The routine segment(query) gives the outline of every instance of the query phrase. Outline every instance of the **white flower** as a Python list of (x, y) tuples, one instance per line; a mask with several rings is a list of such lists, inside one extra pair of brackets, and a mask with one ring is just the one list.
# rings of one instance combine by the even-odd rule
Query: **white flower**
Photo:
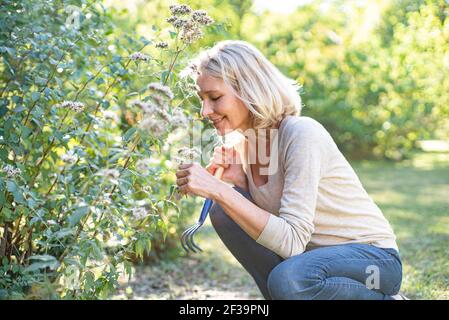
[(65, 163), (72, 164), (78, 161), (78, 157), (74, 152), (74, 150), (70, 150), (61, 156), (61, 160), (65, 162)]
[(185, 43), (190, 44), (196, 41), (202, 37), (203, 33), (199, 25), (192, 20), (188, 20), (183, 26), (183, 30), (182, 28), (181, 33), (180, 39)]
[(142, 111), (148, 114), (152, 114), (156, 113), (159, 108), (155, 105), (151, 103), (144, 102), (139, 100), (137, 100), (132, 103), (132, 104), (142, 109)]
[(163, 85), (157, 82), (153, 82), (148, 85), (148, 89), (159, 93), (165, 96), (171, 100), (175, 97), (174, 96), (171, 90), (168, 86)]
[(162, 107), (166, 108), (164, 107), (166, 107), (166, 103), (165, 99), (160, 95), (158, 94), (155, 94), (151, 95), (152, 100), (159, 106)]
[(105, 206), (108, 206), (112, 204), (111, 194), (109, 193), (104, 193), (101, 198), (99, 202)]
[(201, 155), (201, 153), (199, 149), (195, 147), (193, 148), (183, 147), (179, 149), (178, 148), (177, 155), (174, 160), (174, 161), (178, 163), (178, 164), (189, 163), (193, 162), (193, 160)]
[(214, 21), (211, 17), (208, 16), (206, 11), (202, 10), (197, 10), (193, 12), (192, 17), (193, 20), (203, 25), (207, 25), (206, 26), (211, 24), (215, 22)]
[(146, 217), (148, 214), (148, 212), (145, 207), (137, 207), (132, 209), (132, 213), (134, 217), (134, 218), (138, 219), (142, 219)]
[(188, 14), (192, 12), (192, 10), (188, 5), (182, 4), (183, 5), (172, 4), (174, 5), (170, 5), (169, 8), (172, 14), (175, 15), (183, 15)]
[(187, 119), (184, 113), (179, 109), (176, 109), (174, 110), (169, 122), (173, 128), (176, 128), (184, 126), (187, 124)]
[(179, 19), (175, 16), (171, 16), (165, 20), (167, 21), (167, 22), (171, 24), (172, 24)]
[(150, 57), (140, 52), (136, 52), (130, 55), (130, 59), (136, 61), (140, 60), (143, 61), (149, 61)]
[(19, 174), (21, 174), (21, 170), (18, 168), (14, 168), (14, 167), (10, 165), (7, 165), (3, 167), (3, 172), (5, 172), (8, 178), (14, 177), (15, 176)]
[(82, 102), (72, 101), (64, 101), (59, 105), (57, 106), (64, 108), (68, 108), (76, 112), (81, 112), (85, 107), (85, 106)]
[(113, 179), (118, 179), (120, 175), (120, 172), (116, 169), (101, 169), (96, 175), (102, 176), (106, 178)]
[(112, 120), (113, 121), (117, 123), (118, 121), (119, 123), (119, 118), (116, 112), (115, 112), (111, 110), (105, 110), (104, 112), (103, 110), (103, 115), (104, 119)]
[(179, 74), (179, 75), (181, 79), (191, 76), (195, 74), (198, 75), (200, 74), (197, 64), (193, 63), (191, 63), (183, 69)]
[(158, 109), (157, 112), (158, 115), (167, 122), (171, 122), (171, 120), (172, 120), (170, 115), (166, 110), (162, 109)]
[(157, 136), (163, 134), (166, 128), (161, 122), (160, 120), (157, 120), (150, 117), (146, 117), (148, 118), (144, 118), (139, 124), (139, 128), (149, 131), (152, 135)]
[(156, 43), (155, 47), (158, 48), (166, 48), (168, 47), (168, 43), (163, 41)]

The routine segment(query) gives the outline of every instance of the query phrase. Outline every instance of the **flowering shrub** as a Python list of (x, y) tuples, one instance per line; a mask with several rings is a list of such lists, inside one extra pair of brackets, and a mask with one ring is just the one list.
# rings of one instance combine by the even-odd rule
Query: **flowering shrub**
[[(2, 57), (0, 103), (0, 298), (90, 298), (105, 297), (114, 289), (121, 274), (132, 275), (131, 262), (149, 252), (155, 239), (165, 238), (169, 233), (170, 220), (178, 208), (173, 198), (173, 181), (169, 179), (165, 141), (176, 128), (187, 126), (188, 115), (179, 108), (188, 95), (178, 86), (172, 91), (179, 59), (187, 47), (202, 37), (204, 27), (214, 23), (204, 10), (194, 11), (186, 5), (169, 6), (172, 15), (166, 20), (172, 26), (167, 41), (133, 37), (114, 38), (112, 32), (114, 27), (110, 12), (95, 1), (62, 1), (55, 4), (50, 1), (14, 1), (4, 0), (0, 17), (0, 52)], [(154, 24), (153, 31), (160, 30)]]

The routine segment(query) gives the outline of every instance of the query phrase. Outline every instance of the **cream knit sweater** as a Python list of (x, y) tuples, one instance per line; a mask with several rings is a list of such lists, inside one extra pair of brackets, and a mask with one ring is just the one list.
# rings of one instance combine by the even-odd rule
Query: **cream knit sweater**
[[(398, 249), (392, 228), (378, 207), (366, 192), (351, 166), (339, 150), (329, 133), (322, 125), (312, 118), (301, 116), (287, 116), (283, 120), (275, 137), (271, 142), (270, 167), (274, 171), (270, 175), (267, 183), (259, 187), (255, 186), (250, 168), (248, 164), (249, 154), (248, 144), (244, 142), (236, 146), (242, 158), (243, 167), (248, 179), (249, 192), (258, 206), (271, 213), (268, 223), (256, 241), (284, 258), (299, 254), (315, 247), (353, 243), (366, 243), (381, 247)], [(277, 139), (277, 151), (273, 142)]]

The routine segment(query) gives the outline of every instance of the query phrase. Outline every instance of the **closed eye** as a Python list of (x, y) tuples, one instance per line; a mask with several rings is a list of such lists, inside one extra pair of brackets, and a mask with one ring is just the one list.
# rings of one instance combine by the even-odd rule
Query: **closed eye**
[(219, 96), (221, 97), (211, 98), (212, 101), (216, 101), (222, 97), (223, 96)]

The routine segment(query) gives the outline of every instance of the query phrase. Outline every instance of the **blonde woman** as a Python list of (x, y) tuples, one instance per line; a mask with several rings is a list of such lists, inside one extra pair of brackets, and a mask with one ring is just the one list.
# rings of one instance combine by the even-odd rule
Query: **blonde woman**
[[(243, 142), (234, 148), (217, 147), (207, 169), (196, 163), (180, 165), (176, 174), (178, 187), (182, 192), (213, 199), (214, 204), (210, 212), (211, 222), (223, 242), (245, 269), (251, 274), (264, 297), (270, 299), (397, 299), (402, 279), (402, 265), (393, 231), (381, 211), (365, 191), (356, 174), (324, 127), (312, 118), (300, 116), (301, 102), (295, 83), (287, 78), (252, 45), (243, 41), (226, 40), (219, 43), (199, 55), (195, 64), (198, 69), (196, 81), (202, 103), (202, 116), (212, 122), (218, 134), (223, 135), (236, 130), (244, 134)], [(221, 180), (212, 175), (219, 166), (225, 169)]]

